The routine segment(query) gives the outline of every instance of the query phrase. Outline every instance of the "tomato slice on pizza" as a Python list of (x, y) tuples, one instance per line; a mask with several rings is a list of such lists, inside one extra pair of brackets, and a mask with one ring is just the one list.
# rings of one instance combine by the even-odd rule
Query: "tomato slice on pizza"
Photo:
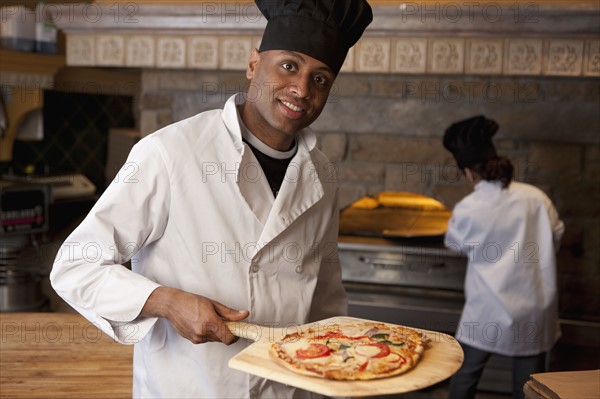
[(301, 359), (312, 359), (324, 356), (328, 356), (330, 353), (329, 347), (323, 344), (317, 343), (312, 343), (306, 348), (296, 349), (296, 356)]

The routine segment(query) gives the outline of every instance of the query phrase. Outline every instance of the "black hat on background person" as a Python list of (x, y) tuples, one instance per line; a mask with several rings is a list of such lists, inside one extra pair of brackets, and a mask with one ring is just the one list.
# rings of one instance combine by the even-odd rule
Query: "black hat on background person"
[(468, 168), (472, 166), (497, 157), (496, 150), (492, 142), (493, 135), (497, 132), (499, 125), (493, 120), (481, 115), (454, 123), (446, 129), (443, 140), (443, 144), (446, 149), (452, 153), (460, 169)]
[(305, 54), (322, 62), (331, 68), (337, 76), (349, 50), (359, 39), (373, 18), (371, 7), (365, 0), (255, 0), (257, 6), (268, 21), (262, 39), (259, 52), (270, 50), (285, 50), (294, 51)]

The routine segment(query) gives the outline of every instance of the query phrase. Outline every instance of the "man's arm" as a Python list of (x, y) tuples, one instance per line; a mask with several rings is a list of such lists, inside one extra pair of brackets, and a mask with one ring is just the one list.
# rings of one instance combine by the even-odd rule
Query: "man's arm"
[(136, 165), (135, 181), (116, 180), (108, 187), (84, 221), (72, 232), (59, 251), (50, 276), (53, 288), (72, 306), (106, 333), (122, 343), (138, 343), (152, 327), (159, 316), (169, 320), (181, 335), (193, 342), (222, 341), (229, 344), (235, 340), (221, 319), (237, 321), (248, 316), (248, 311), (238, 312), (206, 298), (164, 286), (121, 265), (131, 256), (132, 249), (139, 250), (162, 237), (167, 223), (170, 200), (170, 182), (158, 148), (149, 140), (143, 140), (135, 146), (128, 158), (128, 165)]

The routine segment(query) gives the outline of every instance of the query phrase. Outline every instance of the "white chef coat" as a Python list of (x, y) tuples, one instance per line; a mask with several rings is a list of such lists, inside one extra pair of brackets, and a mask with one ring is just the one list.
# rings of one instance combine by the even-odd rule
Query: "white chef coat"
[(452, 215), (445, 238), (446, 246), (464, 253), (468, 258), (465, 286), (466, 301), (455, 337), (461, 342), (485, 351), (510, 356), (526, 356), (538, 354), (548, 350), (552, 347), (560, 335), (558, 323), (556, 269), (555, 253), (558, 249), (564, 226), (550, 200), (542, 191), (531, 185), (513, 181), (505, 190), (500, 182), (481, 181), (475, 185), (473, 192), (457, 204)]
[[(337, 251), (338, 221), (337, 187), (333, 167), (317, 148), (315, 135), (308, 128), (297, 135), (297, 152), (290, 164), (276, 200), (252, 151), (242, 141), (236, 104), (243, 102), (243, 95), (239, 94), (227, 100), (224, 109), (204, 112), (166, 127), (144, 138), (133, 148), (126, 163), (84, 220), (66, 240), (57, 256), (50, 278), (55, 291), (78, 311), (121, 343), (135, 343), (133, 397), (192, 398), (284, 398), (305, 393), (227, 368), (227, 361), (247, 345), (242, 339), (230, 346), (219, 343), (193, 344), (180, 336), (166, 319), (138, 317), (150, 293), (160, 285), (177, 288), (216, 300), (235, 309), (250, 310), (248, 322), (276, 326), (295, 325), (347, 313), (347, 306)], [(132, 271), (121, 265), (131, 257)]]

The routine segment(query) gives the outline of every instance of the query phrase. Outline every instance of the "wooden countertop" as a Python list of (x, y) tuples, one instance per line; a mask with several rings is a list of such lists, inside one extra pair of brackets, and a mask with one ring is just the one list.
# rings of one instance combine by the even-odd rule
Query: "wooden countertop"
[(133, 346), (118, 344), (91, 323), (78, 314), (53, 313), (0, 313), (0, 398), (128, 398), (132, 398), (132, 364)]

